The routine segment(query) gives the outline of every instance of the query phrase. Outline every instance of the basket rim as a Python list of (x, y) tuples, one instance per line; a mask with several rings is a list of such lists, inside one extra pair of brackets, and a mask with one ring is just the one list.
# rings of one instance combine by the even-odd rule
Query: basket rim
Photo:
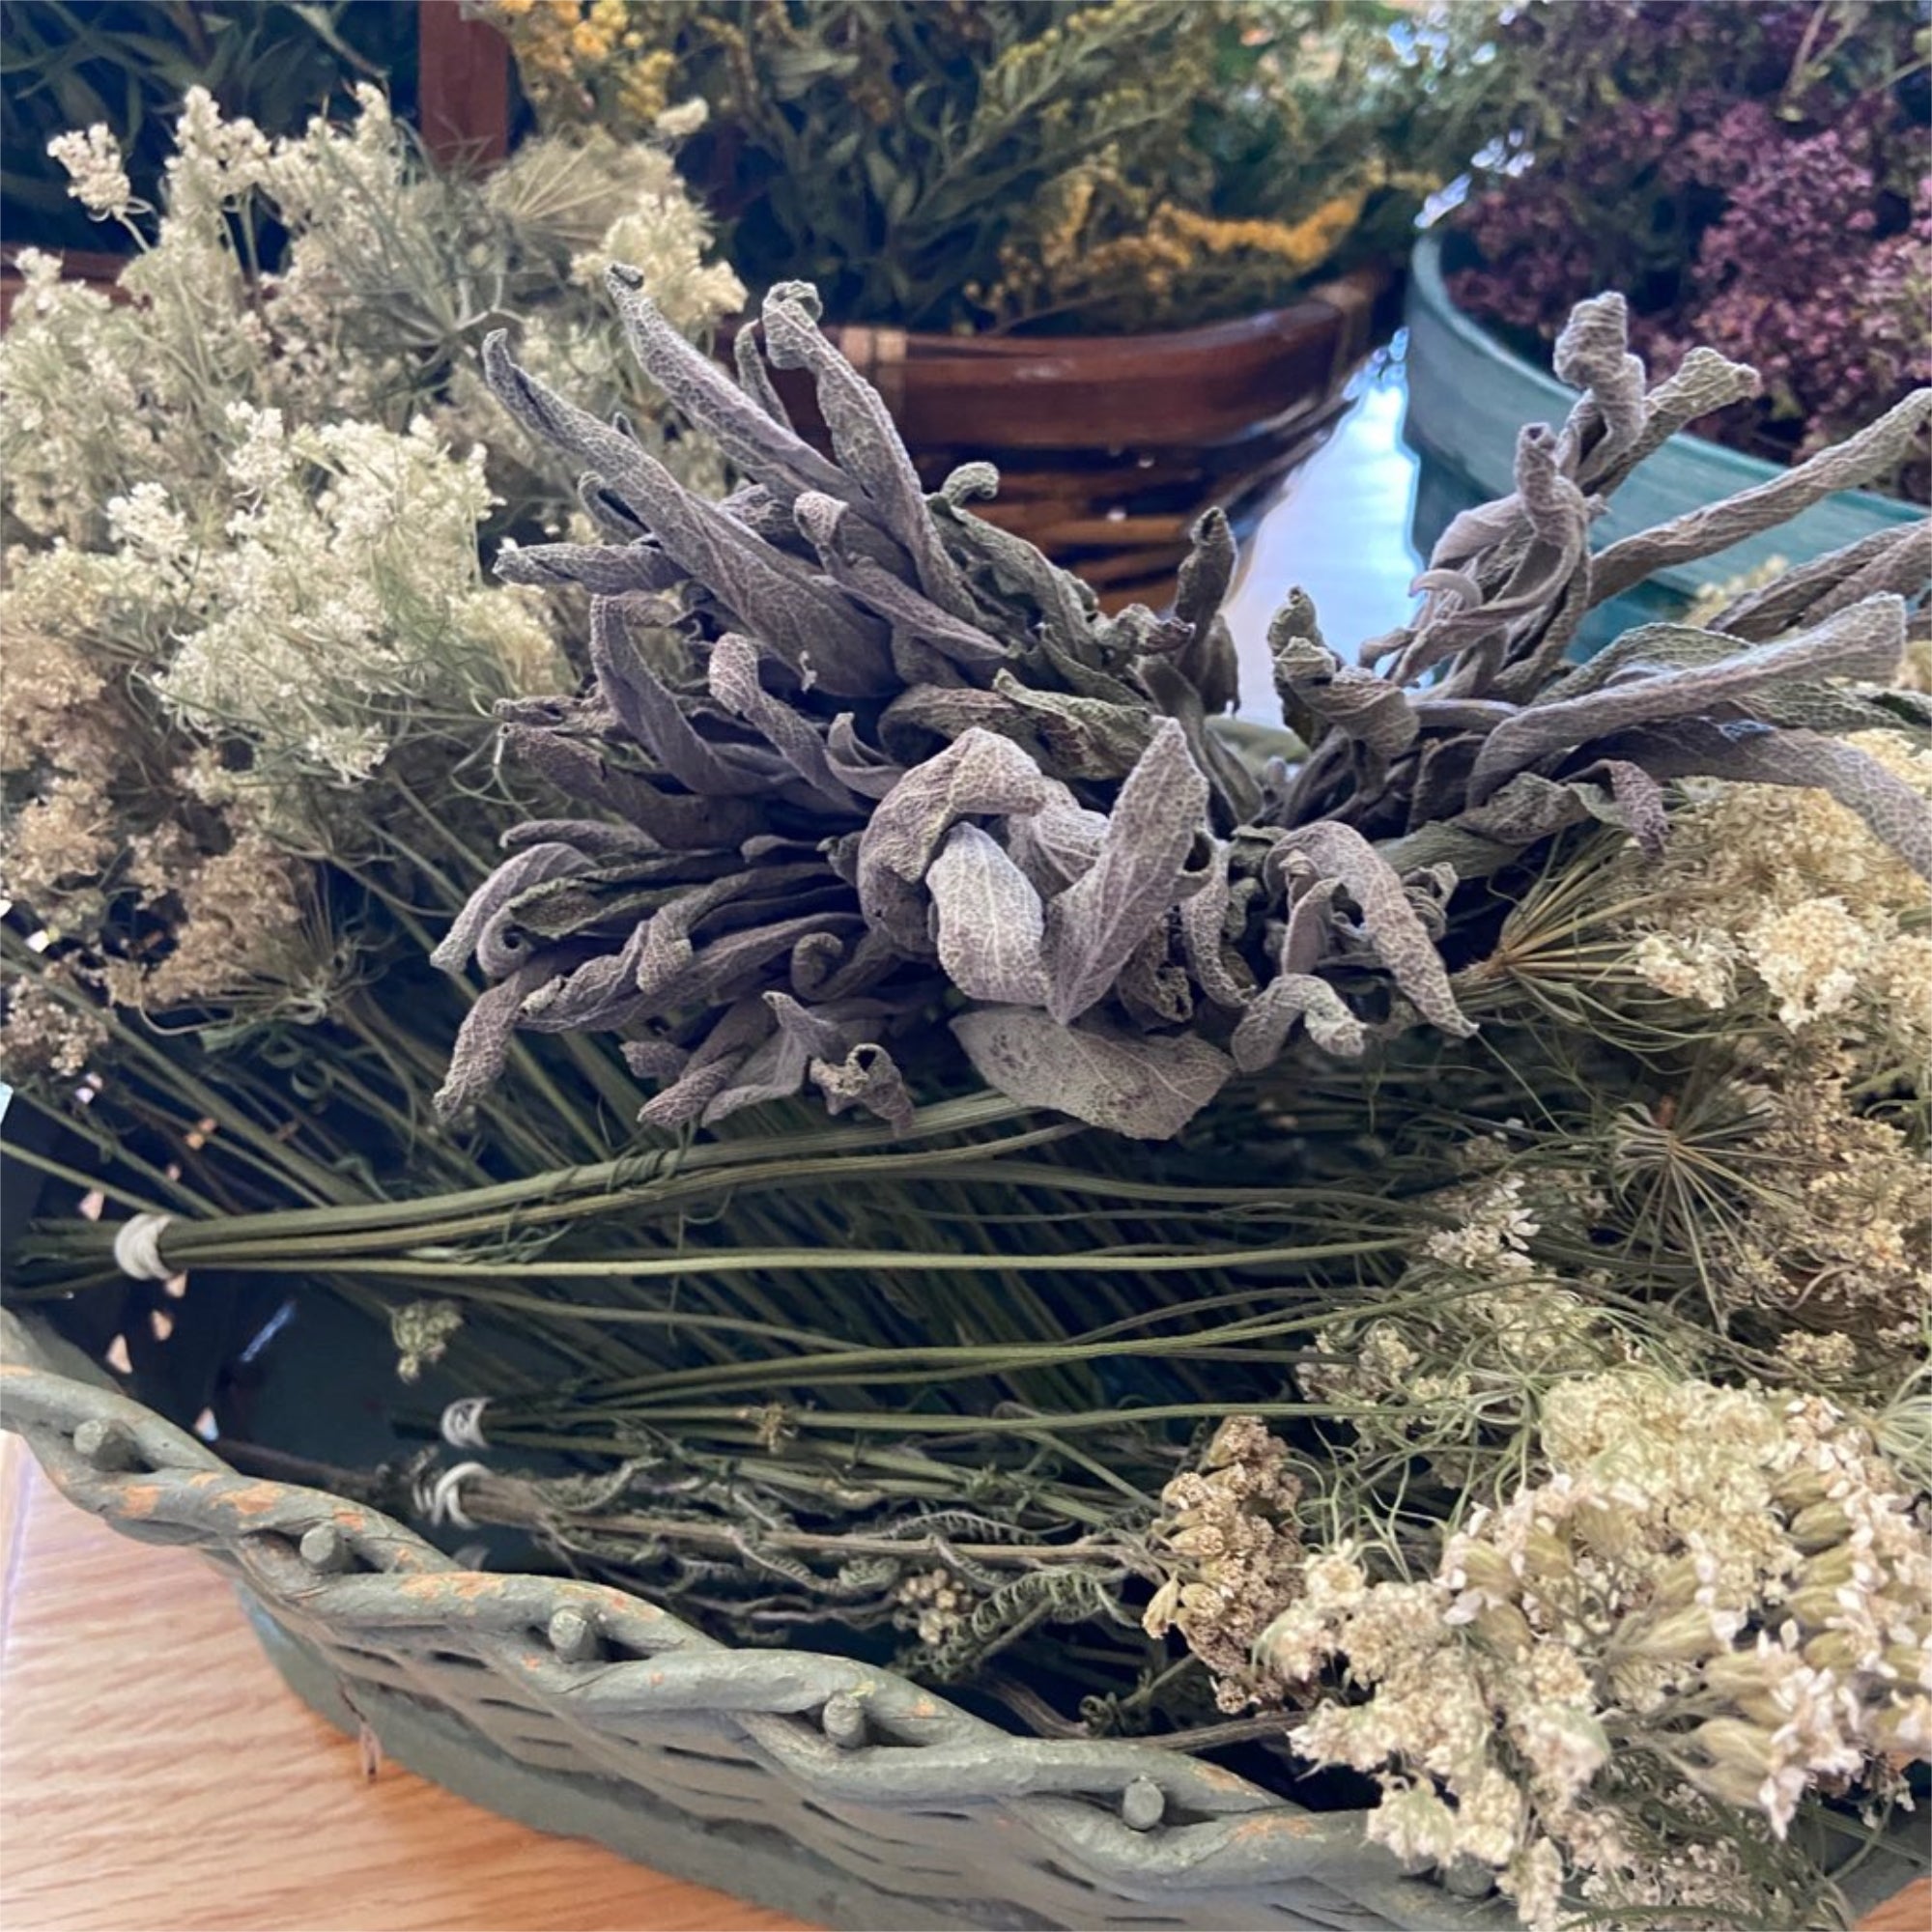
[[(1291, 302), (1190, 327), (1098, 333), (1043, 334), (906, 330), (891, 325), (826, 320), (822, 326), (836, 341), (851, 333), (895, 336), (922, 360), (1012, 360), (1071, 358), (1101, 366), (1110, 361), (1137, 362), (1148, 356), (1214, 353), (1270, 342), (1286, 334), (1317, 333), (1373, 302), (1394, 285), (1397, 270), (1386, 262), (1366, 263), (1310, 286)], [(756, 319), (749, 309), (743, 323)]]
[[(1475, 355), (1537, 396), (1539, 408), (1559, 424), (1577, 400), (1578, 393), (1549, 371), (1516, 351), (1479, 320), (1460, 308), (1448, 291), (1442, 261), (1444, 232), (1439, 226), (1418, 237), (1409, 263), (1408, 300), (1464, 350)], [(1791, 469), (1685, 428), (1671, 435), (1667, 445), (1692, 451), (1698, 461), (1725, 479), (1712, 488), (1734, 492), (1774, 482), (1790, 473)], [(1926, 514), (1923, 505), (1861, 488), (1835, 493), (1889, 522), (1907, 524)]]

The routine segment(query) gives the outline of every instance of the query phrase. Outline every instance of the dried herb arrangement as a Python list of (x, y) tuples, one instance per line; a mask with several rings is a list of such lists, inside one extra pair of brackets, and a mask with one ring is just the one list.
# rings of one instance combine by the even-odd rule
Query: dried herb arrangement
[(1904, 584), (1924, 565), (1919, 531), (1891, 538), (1844, 597), (1835, 568), (1741, 630), (1644, 632), (1580, 670), (1564, 660), (1582, 614), (1665, 561), (1710, 554), (1901, 456), (1927, 421), (1924, 394), (1772, 491), (1589, 556), (1590, 506), (1667, 434), (1748, 386), (1748, 373), (1715, 356), (1694, 357), (1665, 395), (1647, 400), (1616, 298), (1580, 308), (1557, 353), (1587, 400), (1564, 433), (1524, 432), (1515, 498), (1460, 520), (1431, 559), (1423, 614), (1347, 667), (1326, 646), (1307, 599), (1292, 595), (1270, 633), (1284, 720), (1303, 753), (1252, 771), (1213, 728), (1234, 695), (1233, 644), (1217, 613), (1234, 563), (1225, 523), (1205, 520), (1173, 615), (1100, 618), (1077, 583), (965, 510), (994, 479), (969, 468), (928, 503), (878, 401), (819, 334), (812, 291), (781, 284), (763, 304), (764, 350), (776, 366), (812, 369), (838, 460), (819, 458), (771, 410), (768, 378), (734, 384), (671, 328), (630, 274), (611, 279), (638, 357), (753, 480), (722, 506), (696, 499), (630, 439), (543, 387), (493, 337), (485, 355), (494, 387), (519, 421), (582, 466), (616, 543), (515, 550), (498, 566), (512, 581), (591, 590), (595, 688), (509, 724), (506, 746), (582, 810), (617, 813), (635, 839), (565, 819), (533, 823), (443, 944), (442, 964), (479, 959), (496, 983), (468, 1025), (443, 1102), (461, 1112), (487, 1084), (514, 1028), (622, 1031), (633, 1070), (664, 1084), (643, 1117), (671, 1127), (816, 1086), (833, 1109), (905, 1115), (915, 1096), (884, 1042), (910, 1028), (929, 1055), (935, 1002), (960, 1003), (948, 1027), (975, 1074), (1010, 1097), (1143, 1138), (1172, 1137), (1234, 1077), (1272, 1066), (1296, 1030), (1345, 1058), (1419, 1022), (1456, 1037), (1473, 1031), (1450, 985), (1448, 900), (1569, 826), (1597, 819), (1662, 847), (1664, 780), (1706, 775), (1825, 787), (1932, 873), (1921, 805), (1895, 774), (1827, 733), (1887, 722), (1883, 700), (1815, 696), (1825, 678), (1887, 679), (1905, 651)]
[(323, 0), (315, 6), (265, 0), (239, 9), (194, 0), (157, 7), (135, 0), (12, 0), (0, 24), (0, 99), (4, 102), (4, 130), (0, 130), (0, 193), (6, 197), (9, 243), (96, 248), (83, 210), (72, 205), (61, 168), (49, 158), (48, 143), (71, 128), (113, 122), (132, 178), (145, 197), (153, 200), (169, 154), (173, 117), (191, 87), (209, 92), (231, 117), (244, 116), (271, 135), (295, 135), (309, 117), (344, 103), (354, 84), (375, 82), (407, 96), (414, 80), (415, 10), (380, 0)]
[(506, 33), (545, 125), (643, 133), (665, 125), (692, 132), (681, 153), (694, 186), (732, 223), (732, 257), (754, 290), (810, 273), (835, 321), (924, 330), (1042, 328), (1107, 333), (1189, 325), (1275, 306), (1329, 265), (1400, 251), (1418, 203), (1467, 153), (1455, 99), (1437, 92), (1429, 48), (1391, 40), (1400, 9), (1229, 0), (1109, 0), (1082, 7), (1052, 0), (490, 0), (476, 10)]
[[(582, 691), (500, 704), (503, 757), (544, 800), (439, 940), (438, 964), (481, 982), (428, 1120), (412, 1117), (384, 1179), (309, 1164), (337, 1103), (294, 1082), (271, 1113), (182, 1082), (220, 1127), (169, 1170), (112, 1077), (85, 1111), (109, 1200), (144, 1211), (154, 1272), (302, 1279), (386, 1314), (405, 1379), (446, 1374), (470, 1399), (414, 1420), (484, 1465), (330, 1474), (390, 1503), (520, 1529), (557, 1565), (631, 1584), (735, 1641), (842, 1649), (964, 1690), (1024, 1734), (1139, 1737), (1227, 1752), (1300, 1797), (1311, 1766), (1405, 1859), (1492, 1879), (1538, 1932), (1581, 1911), (1655, 1923), (1830, 1922), (1819, 1833), (1883, 1816), (1932, 1740), (1932, 1552), (1921, 1384), (1928, 1321), (1926, 878), (1932, 871), (1925, 529), (1893, 531), (1735, 595), (1705, 623), (1646, 626), (1581, 665), (1568, 656), (1583, 613), (1670, 561), (1711, 554), (1908, 456), (1932, 419), (1928, 391), (1756, 492), (1593, 552), (1599, 504), (1670, 433), (1748, 394), (1752, 373), (1704, 350), (1651, 384), (1614, 297), (1579, 306), (1556, 349), (1581, 398), (1565, 425), (1522, 432), (1515, 495), (1458, 520), (1418, 580), (1419, 612), (1345, 662), (1293, 593), (1270, 637), (1283, 728), (1236, 723), (1226, 526), (1205, 518), (1173, 613), (1102, 616), (1078, 582), (972, 511), (997, 479), (975, 467), (923, 493), (878, 400), (822, 336), (810, 288), (774, 287), (730, 378), (675, 331), (633, 270), (609, 281), (639, 365), (743, 479), (722, 501), (685, 488), (625, 421), (580, 409), (490, 339), (487, 380), (522, 431), (574, 470), (601, 539), (509, 547), (497, 566), (514, 584), (589, 597), (590, 676)], [(22, 1296), (126, 1293), (127, 1222), (46, 1221), (23, 1248)], [(583, 1097), (596, 1158), (540, 1168), (505, 1137), (527, 1067)], [(820, 455), (785, 423), (769, 368), (809, 369), (834, 443)], [(443, 1178), (450, 1151), (491, 1170), (487, 1185)], [(59, 949), (14, 954), (47, 987)]]
[[(132, 249), (117, 295), (63, 279), (53, 257), (24, 252), (25, 288), (0, 345), (0, 515), (7, 581), (0, 592), (0, 879), (13, 909), (7, 943), (45, 935), (34, 979), (11, 984), (1, 1037), (14, 1083), (114, 1069), (165, 1141), (211, 1110), (183, 1098), (182, 1067), (272, 1118), (284, 1079), (326, 1087), (348, 1112), (301, 1154), (302, 1187), (342, 1199), (339, 1170), (371, 1162), (424, 1105), (416, 1090), (464, 1004), (418, 962), (464, 898), (514, 796), (491, 758), (491, 705), (572, 674), (542, 595), (490, 582), (478, 544), (485, 531), (561, 529), (581, 514), (571, 494), (508, 443), (486, 459), (501, 418), (474, 370), (474, 345), (503, 302), (532, 300), (526, 347), (559, 381), (593, 371), (599, 407), (620, 407), (666, 462), (702, 488), (723, 476), (718, 453), (668, 427), (661, 405), (618, 369), (621, 338), (594, 283), (612, 252), (646, 261), (677, 325), (702, 335), (743, 294), (731, 271), (704, 259), (708, 234), (661, 148), (533, 142), (486, 185), (435, 176), (372, 89), (352, 120), (274, 140), (193, 90), (183, 107), (156, 209), (142, 203), (104, 127), (56, 140), (75, 201)], [(547, 1167), (598, 1147), (547, 1079), (503, 1116), (520, 1161)], [(489, 1176), (450, 1147), (416, 1144), (411, 1158), (451, 1185)], [(270, 223), (286, 236), (275, 270), (263, 273), (252, 238)], [(412, 985), (428, 1038), (396, 1024), (402, 984)]]

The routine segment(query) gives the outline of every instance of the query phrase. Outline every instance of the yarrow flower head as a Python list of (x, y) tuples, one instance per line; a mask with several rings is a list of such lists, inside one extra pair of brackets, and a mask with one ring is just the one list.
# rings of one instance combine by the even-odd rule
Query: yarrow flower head
[[(1781, 1839), (1807, 1795), (1864, 1784), (1887, 1789), (1895, 1755), (1923, 1755), (1932, 1740), (1932, 1537), (1865, 1427), (1823, 1399), (1624, 1371), (1555, 1383), (1543, 1402), (1538, 1475), (1449, 1534), (1431, 1576), (1371, 1580), (1353, 1550), (1283, 1554), (1262, 1593), (1214, 1602), (1206, 1616), (1171, 1618), (1233, 1699), (1309, 1705), (1293, 1737), (1303, 1756), (1378, 1776), (1384, 1794), (1369, 1834), (1413, 1863), (1473, 1860), (1492, 1868), (1527, 1926), (1550, 1932), (1576, 1896), (1636, 1903), (1635, 1820), (1613, 1828), (1623, 1803), (1670, 1784), (1755, 1814)], [(1244, 1546), (1239, 1496), (1221, 1489), (1214, 1553)], [(1269, 1602), (1281, 1605), (1245, 1655), (1224, 1641)], [(1680, 1844), (1662, 1853), (1698, 1869), (1709, 1849)], [(1321, 1688), (1335, 1676), (1358, 1689), (1353, 1696)]]
[[(1257, 1639), (1276, 1611), (1304, 1588), (1296, 1509), (1301, 1487), (1287, 1466), (1286, 1448), (1254, 1418), (1236, 1416), (1219, 1427), (1197, 1470), (1179, 1476), (1162, 1492), (1163, 1512), (1151, 1539), (1174, 1568), (1144, 1614), (1144, 1628), (1154, 1636), (1176, 1628), (1214, 1671), (1221, 1707), (1237, 1712), (1280, 1683), (1272, 1670), (1252, 1664)], [(1340, 1569), (1331, 1565), (1322, 1585), (1348, 1587)]]

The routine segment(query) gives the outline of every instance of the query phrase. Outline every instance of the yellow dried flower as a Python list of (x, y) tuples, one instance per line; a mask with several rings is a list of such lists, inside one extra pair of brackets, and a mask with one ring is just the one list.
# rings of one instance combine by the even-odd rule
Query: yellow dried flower
[(547, 125), (670, 133), (671, 92), (702, 100), (722, 137), (704, 153), (732, 171), (728, 198), (756, 197), (761, 218), (740, 230), (747, 279), (767, 285), (810, 266), (838, 319), (923, 328), (1014, 327), (1054, 319), (1079, 327), (1137, 327), (1249, 310), (1279, 300), (1327, 260), (1378, 197), (1391, 212), (1387, 234), (1441, 175), (1428, 155), (1384, 153), (1398, 128), (1412, 148), (1433, 119), (1408, 113), (1424, 79), (1374, 18), (1327, 9), (1296, 26), (1261, 0), (1209, 7), (1129, 0), (1052, 7), (867, 0), (593, 0), (485, 4), (484, 11), (511, 40), (527, 91)]
[(1327, 260), (1357, 224), (1367, 197), (1367, 188), (1358, 186), (1334, 197), (1297, 222), (1214, 219), (1173, 205), (1162, 210), (1162, 217), (1177, 236), (1213, 256), (1248, 252), (1274, 257), (1293, 276), (1304, 275)]

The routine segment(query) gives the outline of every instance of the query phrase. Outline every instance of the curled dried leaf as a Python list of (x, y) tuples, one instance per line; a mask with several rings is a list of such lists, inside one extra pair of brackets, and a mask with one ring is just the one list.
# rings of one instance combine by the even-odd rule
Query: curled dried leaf
[(1274, 850), (1278, 859), (1293, 853), (1312, 860), (1318, 878), (1337, 880), (1360, 910), (1365, 940), (1399, 987), (1426, 1018), (1447, 1033), (1463, 1037), (1476, 1030), (1457, 1005), (1442, 959), (1407, 895), (1400, 876), (1353, 828), (1326, 822), (1291, 831)]
[(1836, 492), (1860, 487), (1902, 465), (1932, 420), (1932, 387), (1914, 391), (1864, 430), (1766, 482), (1716, 505), (1689, 512), (1665, 525), (1614, 544), (1598, 558), (1591, 601), (1601, 603), (1625, 592), (1658, 571), (1715, 554), (1776, 526)]
[(1508, 777), (1549, 754), (1592, 744), (1613, 732), (1635, 725), (1708, 713), (1719, 702), (1743, 700), (1769, 685), (1826, 675), (1863, 676), (1888, 675), (1902, 656), (1905, 642), (1905, 609), (1899, 597), (1870, 597), (1805, 632), (1742, 652), (1706, 666), (1658, 671), (1570, 697), (1554, 697), (1518, 712), (1488, 736), (1470, 776), (1471, 802), (1479, 804)]
[(431, 954), (431, 963), (443, 972), (460, 973), (468, 967), (487, 928), (494, 922), (512, 915), (520, 895), (546, 881), (589, 870), (592, 862), (569, 843), (546, 842), (530, 845), (503, 863), (474, 891)]
[(961, 818), (1035, 812), (1053, 800), (1060, 790), (1015, 744), (978, 727), (968, 729), (942, 753), (908, 772), (876, 806), (860, 843), (858, 876), (860, 901), (867, 918), (917, 952), (929, 951), (923, 901), (916, 891), (948, 833)]
[(1253, 999), (1231, 1039), (1231, 1050), (1236, 1068), (1245, 1073), (1259, 1072), (1277, 1060), (1297, 1021), (1305, 1022), (1309, 1037), (1321, 1047), (1340, 1058), (1359, 1058), (1366, 1041), (1365, 1030), (1332, 986), (1321, 979), (1302, 974), (1282, 973)]
[(813, 1082), (825, 1095), (828, 1112), (836, 1116), (858, 1106), (902, 1130), (911, 1124), (916, 1109), (902, 1073), (889, 1052), (876, 1042), (863, 1042), (852, 1047), (843, 1060), (837, 1063), (822, 1058), (812, 1061), (810, 1071)]

